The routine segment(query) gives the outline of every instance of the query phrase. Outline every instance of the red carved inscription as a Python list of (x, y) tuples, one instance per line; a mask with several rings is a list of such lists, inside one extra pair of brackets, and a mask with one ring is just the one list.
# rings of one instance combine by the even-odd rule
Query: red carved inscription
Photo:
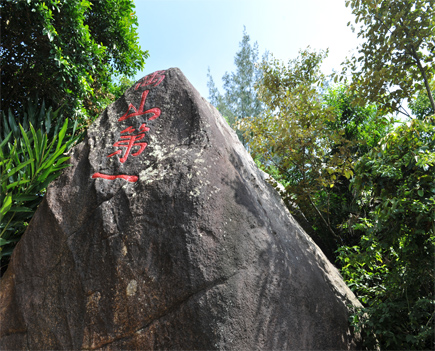
[[(134, 105), (130, 103), (128, 107), (127, 111), (122, 117), (118, 119), (118, 121), (122, 121), (128, 119), (128, 118), (142, 115), (146, 114), (151, 113), (154, 115), (148, 119), (150, 121), (155, 119), (160, 116), (161, 112), (162, 111), (158, 108), (154, 108), (144, 111), (144, 107), (149, 90), (145, 90), (142, 95), (140, 105), (138, 110)], [(129, 113), (132, 108), (135, 112)]]
[(123, 179), (130, 182), (135, 182), (139, 179), (138, 178), (137, 176), (125, 175), (108, 175), (100, 173), (97, 172), (92, 175), (92, 178), (101, 178), (111, 180), (117, 179), (118, 178)]
[(150, 85), (156, 86), (160, 84), (166, 76), (162, 73), (166, 73), (162, 69), (161, 71), (157, 71), (151, 74), (146, 76), (139, 81), (136, 85), (135, 90), (136, 90), (140, 87), (144, 87)]
[[(126, 148), (124, 155), (120, 158), (120, 162), (123, 163), (126, 161), (134, 145), (140, 148), (137, 152), (130, 154), (133, 156), (137, 156), (141, 154), (147, 146), (147, 142), (137, 142), (145, 137), (145, 133), (151, 129), (142, 124), (140, 128), (140, 132), (135, 134), (135, 129), (131, 126), (121, 132), (121, 134), (126, 134), (120, 136), (121, 140), (114, 143), (113, 146), (118, 147)], [(122, 153), (122, 151), (118, 150), (111, 154), (106, 157), (110, 157)]]
[[(134, 157), (140, 155), (144, 151), (148, 144), (146, 142), (140, 141), (145, 138), (145, 133), (151, 130), (145, 125), (147, 124), (143, 122), (136, 133), (136, 129), (131, 126), (121, 131), (119, 140), (114, 143), (113, 146), (122, 150), (117, 150), (106, 157), (110, 157), (123, 154), (119, 159), (120, 163), (125, 163), (130, 155)], [(151, 121), (159, 117), (161, 113), (161, 109), (156, 107), (146, 110), (145, 109), (146, 98), (151, 90), (146, 90), (142, 92), (139, 108), (136, 108), (131, 102), (128, 106), (127, 111), (117, 120), (120, 122), (130, 118), (148, 114), (152, 114), (153, 115), (146, 120)], [(165, 77), (165, 71), (157, 71), (143, 78), (135, 85), (135, 90), (137, 90), (141, 87), (156, 87), (162, 82)], [(136, 182), (139, 178), (134, 175), (109, 175), (97, 172), (92, 175), (92, 178), (100, 178), (110, 180), (119, 179), (117, 178), (123, 179), (129, 182)]]

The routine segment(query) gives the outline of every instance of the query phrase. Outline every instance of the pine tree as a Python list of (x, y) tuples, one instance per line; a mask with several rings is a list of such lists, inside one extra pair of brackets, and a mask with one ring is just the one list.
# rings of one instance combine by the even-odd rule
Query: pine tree
[[(257, 41), (251, 47), (250, 38), (246, 31), (246, 27), (244, 27), (243, 36), (242, 40), (239, 44), (240, 49), (235, 56), (234, 63), (236, 67), (236, 71), (230, 73), (226, 72), (222, 79), (225, 93), (221, 94), (215, 84), (209, 68), (207, 76), (209, 80), (207, 85), (209, 89), (209, 100), (221, 113), (227, 120), (231, 127), (235, 127), (236, 120), (254, 116), (260, 116), (264, 109), (262, 104), (256, 95), (255, 84), (261, 79), (261, 70), (259, 66), (259, 52)], [(266, 59), (268, 55), (266, 51), (262, 59)]]

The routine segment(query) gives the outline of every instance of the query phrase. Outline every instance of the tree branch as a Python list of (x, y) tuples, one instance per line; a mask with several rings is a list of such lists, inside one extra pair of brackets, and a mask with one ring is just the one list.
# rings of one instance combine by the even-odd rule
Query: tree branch
[(422, 65), (415, 49), (413, 46), (411, 46), (413, 57), (416, 61), (418, 67), (421, 73), (422, 74), (426, 89), (431, 105), (433, 111), (435, 112), (435, 104), (434, 100), (429, 84), (426, 73), (423, 66)]
[(339, 238), (339, 237), (333, 230), (323, 216), (320, 211), (317, 207), (312, 200), (310, 195), (308, 194), (307, 193), (310, 203), (316, 211), (329, 230), (332, 234), (334, 238)]

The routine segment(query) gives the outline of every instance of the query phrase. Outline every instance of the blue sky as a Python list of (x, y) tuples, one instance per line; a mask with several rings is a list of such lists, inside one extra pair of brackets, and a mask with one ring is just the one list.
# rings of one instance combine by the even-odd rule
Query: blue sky
[(266, 49), (277, 58), (286, 61), (297, 56), (299, 50), (309, 46), (314, 49), (329, 49), (329, 56), (323, 66), (323, 71), (328, 74), (334, 69), (338, 70), (342, 61), (358, 46), (357, 35), (347, 26), (347, 22), (354, 21), (350, 9), (345, 7), (345, 0), (269, 0), (265, 1), (255, 0), (134, 0), (139, 23), (139, 35), (141, 49), (149, 51), (150, 56), (146, 61), (145, 69), (137, 74), (136, 79), (157, 70), (178, 66), (203, 97), (208, 98), (207, 77), (207, 70), (209, 66), (214, 80), (221, 92), (222, 77), (226, 71), (235, 71), (234, 57), (239, 48), (244, 25), (251, 39), (251, 43), (258, 42), (261, 56)]

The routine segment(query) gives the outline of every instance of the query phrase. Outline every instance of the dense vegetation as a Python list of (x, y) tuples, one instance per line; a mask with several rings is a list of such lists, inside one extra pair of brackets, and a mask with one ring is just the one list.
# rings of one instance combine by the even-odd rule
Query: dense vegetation
[[(251, 47), (245, 31), (235, 62), (238, 71), (224, 76), (224, 95), (219, 93), (209, 72), (210, 99), (226, 117), (231, 126), (240, 134), (257, 164), (271, 175), (289, 210), (341, 271), (344, 278), (365, 307), (353, 313), (351, 322), (357, 331), (361, 331), (366, 349), (399, 350), (427, 350), (435, 348), (434, 330), (435, 322), (435, 108), (434, 100), (435, 8), (433, 1), (348, 0), (346, 5), (351, 7), (359, 27), (358, 35), (365, 39), (357, 54), (343, 62), (343, 72), (327, 77), (321, 71), (321, 63), (328, 53), (308, 48), (300, 51), (299, 56), (286, 64), (274, 58), (265, 57), (257, 66), (258, 46)], [(251, 108), (240, 112), (243, 106), (259, 106), (258, 111)], [(411, 113), (403, 107), (408, 100)], [(246, 66), (251, 74), (246, 78)]]
[(64, 154), (81, 138), (87, 127), (107, 105), (121, 95), (132, 83), (127, 78), (143, 67), (148, 54), (138, 47), (137, 24), (133, 0), (115, 0), (99, 1), (77, 0), (66, 1), (54, 0), (38, 1), (7, 0), (0, 3), (1, 17), (1, 63), (0, 168), (0, 246), (1, 272), (5, 270), (10, 256), (16, 243), (20, 238), (42, 198), (49, 183), (58, 176), (63, 168), (68, 166), (69, 157)]
[(13, 113), (18, 112), (28, 99), (37, 96), (55, 110), (62, 106), (74, 117), (94, 117), (101, 109), (100, 102), (111, 86), (114, 76), (121, 74), (130, 76), (143, 67), (147, 53), (142, 51), (138, 45), (137, 20), (133, 10), (134, 5), (132, 1), (111, 0), (103, 1), (76, 0), (70, 1), (51, 0), (46, 1), (28, 1), (12, 0), (1, 2), (1, 59), (1, 111), (10, 109)]

